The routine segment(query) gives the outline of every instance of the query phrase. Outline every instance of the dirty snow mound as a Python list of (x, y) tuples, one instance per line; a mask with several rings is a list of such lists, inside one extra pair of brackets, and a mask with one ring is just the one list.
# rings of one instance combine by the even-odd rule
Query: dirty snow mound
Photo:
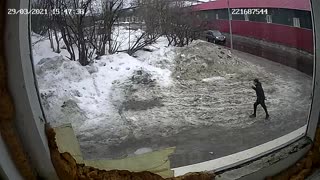
[(253, 65), (237, 57), (233, 57), (228, 49), (203, 41), (199, 40), (193, 42), (188, 46), (181, 48), (177, 50), (177, 55), (175, 59), (176, 66), (174, 76), (179, 79), (188, 80), (200, 80), (209, 78), (214, 77), (224, 77), (230, 74), (235, 74), (236, 76), (232, 78), (241, 78), (243, 81), (243, 76), (249, 73), (251, 75), (250, 78), (251, 80), (254, 72), (250, 70)]
[(112, 88), (113, 90), (111, 96), (113, 103), (119, 110), (121, 115), (123, 111), (132, 110), (145, 110), (157, 106), (161, 106), (160, 98), (161, 94), (161, 89), (159, 84), (149, 71), (145, 70), (137, 70), (123, 82), (119, 81), (115, 82)]

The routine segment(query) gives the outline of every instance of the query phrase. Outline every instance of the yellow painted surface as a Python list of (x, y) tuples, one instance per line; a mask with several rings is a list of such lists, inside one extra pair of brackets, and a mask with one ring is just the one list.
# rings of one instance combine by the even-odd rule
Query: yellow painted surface
[(56, 140), (58, 147), (58, 148), (61, 153), (68, 152), (75, 158), (78, 163), (83, 163), (83, 157), (80, 148), (80, 146), (74, 132), (71, 124), (67, 124), (62, 126), (54, 128), (54, 129), (56, 133)]
[(169, 156), (175, 151), (175, 147), (164, 149), (164, 150), (147, 153), (140, 155), (135, 156), (122, 159), (110, 160), (84, 160), (81, 152), (79, 143), (75, 135), (71, 124), (66, 125), (55, 128), (56, 135), (56, 139), (60, 152), (69, 152), (77, 161), (77, 163), (84, 163), (85, 165), (94, 167), (99, 169), (110, 170), (116, 169), (119, 170), (127, 170), (136, 172), (143, 171), (149, 171), (157, 174), (165, 178), (174, 176), (173, 172), (170, 167)]
[(175, 150), (175, 148), (169, 148), (162, 150), (135, 156), (133, 157), (126, 158), (117, 160), (97, 160), (91, 161), (89, 160), (85, 160), (85, 164), (90, 166), (97, 167), (100, 169), (104, 169), (108, 170), (115, 169), (124, 170), (128, 170), (137, 172), (142, 171), (149, 171), (160, 175), (164, 177), (173, 177), (173, 171), (170, 170), (170, 166), (169, 155), (173, 153)]

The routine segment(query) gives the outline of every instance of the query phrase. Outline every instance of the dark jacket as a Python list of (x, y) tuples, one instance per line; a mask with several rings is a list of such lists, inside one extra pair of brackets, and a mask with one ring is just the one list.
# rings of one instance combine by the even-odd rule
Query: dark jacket
[(265, 96), (264, 91), (260, 82), (258, 82), (255, 88), (254, 85), (252, 88), (256, 91), (257, 99), (258, 101), (263, 100), (265, 100)]

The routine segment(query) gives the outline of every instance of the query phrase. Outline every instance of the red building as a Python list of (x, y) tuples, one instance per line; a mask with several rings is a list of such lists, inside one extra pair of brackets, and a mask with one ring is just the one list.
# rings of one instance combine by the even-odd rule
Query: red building
[[(313, 41), (312, 20), (310, 4), (309, 0), (229, 0), (230, 13), (232, 13), (232, 19), (231, 23), (234, 42), (234, 48), (260, 56), (293, 67), (312, 75), (313, 63), (312, 55), (314, 50)], [(193, 6), (194, 11), (196, 11), (202, 22), (206, 24), (206, 28), (213, 29), (217, 29), (228, 35), (230, 32), (228, 6), (228, 0), (218, 0)], [(279, 45), (282, 51), (279, 51), (279, 47), (275, 48), (269, 48), (271, 42), (275, 47)], [(253, 41), (246, 43), (248, 39)], [(293, 52), (294, 50), (300, 54)]]

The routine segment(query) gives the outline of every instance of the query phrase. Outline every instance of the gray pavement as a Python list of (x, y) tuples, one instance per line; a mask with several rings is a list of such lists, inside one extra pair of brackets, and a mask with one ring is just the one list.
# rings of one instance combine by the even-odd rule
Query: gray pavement
[[(272, 96), (267, 104), (269, 106), (271, 118), (265, 121), (263, 112), (260, 106), (258, 116), (255, 120), (248, 117), (252, 111), (253, 98), (247, 98), (247, 103), (235, 105), (233, 103), (231, 108), (225, 105), (219, 112), (208, 108), (206, 114), (209, 118), (211, 112), (217, 123), (212, 122), (208, 123), (202, 123), (195, 125), (186, 124), (178, 127), (172, 127), (168, 126), (168, 131), (174, 131), (178, 133), (168, 135), (154, 134), (150, 133), (138, 139), (133, 136), (118, 144), (110, 145), (96, 144), (87, 151), (82, 146), (83, 153), (85, 158), (122, 158), (132, 154), (136, 150), (144, 147), (156, 150), (169, 147), (176, 147), (175, 153), (170, 156), (171, 166), (173, 168), (192, 164), (214, 159), (251, 148), (282, 136), (303, 126), (307, 123), (308, 111), (311, 100), (311, 78), (304, 74), (291, 68), (251, 55), (245, 53), (234, 51), (239, 57), (262, 67), (264, 71), (274, 74), (289, 82), (296, 81), (288, 87), (299, 85), (296, 90), (300, 97), (295, 97), (294, 94), (288, 94), (289, 97), (276, 97)], [(188, 94), (193, 93), (192, 97), (197, 93), (196, 89), (206, 89), (197, 83), (192, 91), (178, 93), (169, 97), (172, 98), (180, 98), (180, 104), (186, 104), (186, 106), (192, 106), (188, 101)], [(171, 111), (176, 111), (177, 118), (184, 118), (186, 119), (194, 113), (199, 117), (202, 113), (196, 114), (198, 111), (190, 110), (190, 114), (183, 111), (179, 114), (180, 107), (171, 107)], [(214, 90), (219, 91), (223, 91), (223, 86), (217, 86)], [(213, 90), (207, 89), (208, 98)], [(164, 105), (171, 101), (169, 99), (164, 99)], [(149, 131), (157, 132), (157, 126)], [(148, 112), (144, 112), (141, 116), (147, 116)], [(248, 86), (241, 84), (235, 84), (235, 86)], [(278, 87), (281, 92), (282, 85)], [(286, 92), (281, 95), (286, 96)], [(208, 106), (208, 104), (203, 104), (203, 106)], [(237, 122), (242, 123), (237, 126)], [(163, 107), (168, 109), (168, 106)], [(229, 123), (231, 125), (224, 125)], [(219, 114), (219, 116), (214, 115)]]

